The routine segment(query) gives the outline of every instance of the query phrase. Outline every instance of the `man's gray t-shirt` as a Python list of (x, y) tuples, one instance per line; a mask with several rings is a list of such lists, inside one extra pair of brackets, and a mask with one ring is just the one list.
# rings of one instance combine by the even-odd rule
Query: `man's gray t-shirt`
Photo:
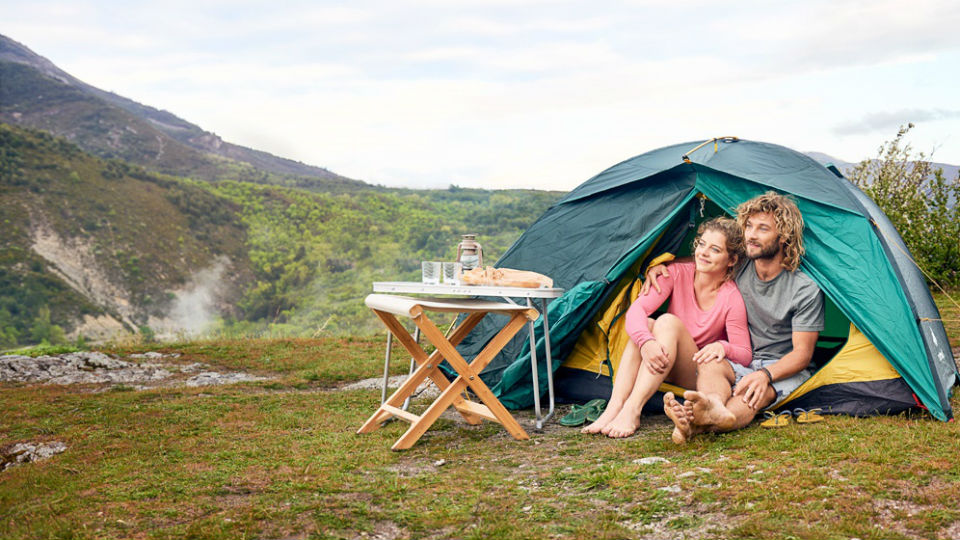
[(757, 275), (753, 260), (748, 260), (735, 279), (745, 304), (755, 360), (762, 358), (776, 360), (793, 350), (792, 331), (821, 331), (824, 327), (824, 302), (822, 293), (814, 281), (800, 270), (792, 271), (783, 270), (775, 278), (763, 282)]

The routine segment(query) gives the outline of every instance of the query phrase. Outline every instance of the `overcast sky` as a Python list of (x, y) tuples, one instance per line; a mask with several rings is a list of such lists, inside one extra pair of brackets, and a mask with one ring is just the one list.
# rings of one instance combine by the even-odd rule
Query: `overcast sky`
[(730, 135), (830, 154), (847, 162), (869, 157), (907, 121), (916, 123), (909, 142), (941, 162), (960, 164), (960, 2), (949, 0), (631, 2), (497, 1), (181, 1), (0, 0), (0, 33), (18, 41), (85, 82), (175, 114), (230, 141), (329, 169), (345, 176), (390, 186), (571, 189), (609, 165), (665, 145)]

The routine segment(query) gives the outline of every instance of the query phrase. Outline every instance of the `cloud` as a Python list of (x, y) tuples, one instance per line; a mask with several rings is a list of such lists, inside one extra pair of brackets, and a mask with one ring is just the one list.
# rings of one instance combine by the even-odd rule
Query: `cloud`
[(0, 29), (85, 82), (171, 112), (231, 141), (324, 167), (347, 176), (387, 185), (569, 188), (612, 163), (659, 146), (724, 134), (855, 157), (870, 153), (878, 141), (875, 132), (910, 122), (930, 122), (913, 135), (917, 145), (944, 145), (940, 154), (953, 161), (960, 153), (960, 140), (951, 137), (960, 127), (953, 89), (959, 85), (960, 42), (951, 37), (960, 9), (956, 0), (865, 0), (786, 2), (747, 0), (725, 4), (705, 1), (666, 3), (649, 0), (585, 3), (566, 0), (509, 1), (374, 0), (350, 4), (296, 0), (273, 5), (258, 0), (174, 0), (146, 5), (116, 2), (104, 18), (105, 1), (34, 0), (9, 5)]
[(896, 111), (870, 113), (857, 120), (846, 122), (833, 127), (833, 132), (838, 135), (853, 135), (883, 131), (892, 131), (909, 123), (918, 123), (945, 120), (960, 119), (960, 110), (930, 109), (903, 109)]

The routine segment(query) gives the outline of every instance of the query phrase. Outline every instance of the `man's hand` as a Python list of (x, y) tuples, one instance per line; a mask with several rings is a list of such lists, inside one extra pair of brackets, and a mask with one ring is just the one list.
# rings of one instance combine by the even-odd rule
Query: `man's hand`
[(661, 290), (657, 281), (658, 277), (661, 276), (669, 277), (669, 273), (667, 269), (666, 265), (654, 265), (656, 266), (649, 267), (645, 275), (645, 279), (640, 290), (640, 295), (643, 296), (647, 294), (650, 290), (651, 286), (655, 289), (658, 294)]
[(692, 358), (695, 363), (700, 364), (704, 364), (713, 361), (722, 361), (725, 357), (725, 351), (723, 345), (718, 342), (714, 342), (705, 346), (695, 353)]
[(648, 340), (641, 346), (640, 350), (642, 362), (647, 368), (650, 373), (656, 375), (665, 374), (669, 366), (669, 361), (661, 344), (655, 340)]
[(766, 374), (761, 371), (754, 371), (741, 379), (734, 388), (733, 396), (742, 395), (743, 402), (749, 407), (754, 410), (758, 409), (764, 399), (768, 388), (771, 388), (769, 380)]

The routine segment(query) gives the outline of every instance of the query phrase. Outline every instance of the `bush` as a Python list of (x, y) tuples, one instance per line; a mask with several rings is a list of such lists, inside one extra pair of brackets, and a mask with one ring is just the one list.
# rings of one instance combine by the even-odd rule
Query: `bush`
[(914, 260), (928, 280), (955, 287), (960, 284), (960, 179), (945, 180), (942, 169), (935, 170), (922, 152), (914, 154), (910, 145), (903, 141), (913, 124), (900, 128), (895, 138), (881, 146), (876, 159), (861, 161), (850, 174), (851, 181), (875, 201), (900, 233)]

